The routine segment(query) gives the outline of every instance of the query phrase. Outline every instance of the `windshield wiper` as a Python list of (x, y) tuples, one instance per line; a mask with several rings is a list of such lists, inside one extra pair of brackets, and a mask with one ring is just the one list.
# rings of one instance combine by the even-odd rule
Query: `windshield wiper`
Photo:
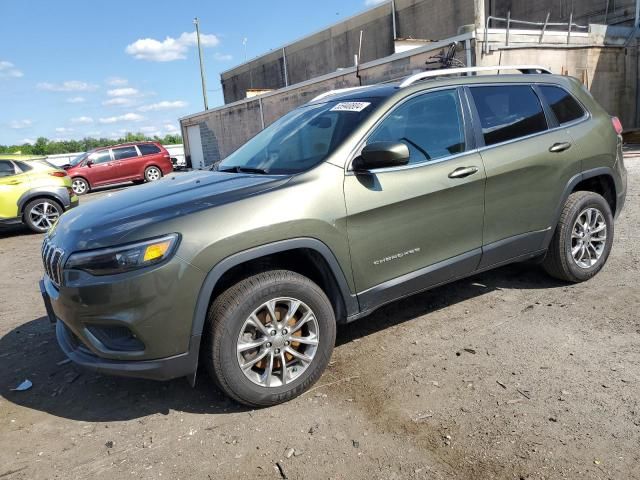
[(238, 166), (221, 169), (217, 170), (221, 172), (234, 173), (250, 173), (265, 174), (269, 173), (266, 170), (258, 168)]

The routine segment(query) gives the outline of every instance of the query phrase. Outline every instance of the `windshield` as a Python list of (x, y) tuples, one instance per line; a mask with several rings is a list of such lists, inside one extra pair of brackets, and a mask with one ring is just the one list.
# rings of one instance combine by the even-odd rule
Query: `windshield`
[(380, 98), (371, 98), (355, 101), (336, 101), (303, 106), (282, 117), (257, 135), (217, 165), (217, 170), (226, 171), (283, 174), (290, 174), (305, 171), (325, 160), (360, 123), (373, 111), (380, 101)]
[(80, 155), (79, 155), (71, 160), (69, 164), (72, 166), (76, 166), (80, 164), (88, 155), (88, 153), (84, 153)]

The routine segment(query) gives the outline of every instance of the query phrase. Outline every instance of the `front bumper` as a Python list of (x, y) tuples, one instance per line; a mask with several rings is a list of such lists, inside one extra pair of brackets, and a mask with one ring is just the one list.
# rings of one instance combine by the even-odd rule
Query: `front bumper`
[(192, 336), (188, 352), (167, 358), (143, 361), (123, 361), (100, 358), (89, 351), (60, 319), (56, 319), (56, 335), (59, 346), (68, 358), (76, 364), (86, 369), (104, 374), (158, 380), (168, 380), (195, 374), (197, 366), (200, 338)]
[[(176, 257), (170, 261), (155, 268), (130, 274), (96, 277), (83, 273), (76, 280), (65, 271), (63, 286), (56, 286), (47, 275), (40, 281), (40, 288), (49, 320), (56, 325), (56, 335), (61, 348), (70, 359), (82, 367), (108, 374), (165, 380), (193, 374), (196, 370), (200, 340), (200, 332), (192, 333), (192, 321), (196, 296), (202, 281), (202, 273)], [(128, 340), (134, 339), (133, 346), (123, 343), (121, 338), (111, 337), (104, 332), (125, 331), (129, 334)]]

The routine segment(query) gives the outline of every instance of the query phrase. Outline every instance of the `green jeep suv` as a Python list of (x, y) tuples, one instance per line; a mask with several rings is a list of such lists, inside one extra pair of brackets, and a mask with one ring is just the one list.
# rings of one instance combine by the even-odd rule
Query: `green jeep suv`
[(235, 400), (251, 406), (267, 406), (290, 400), (316, 382), (329, 362), (338, 325), (364, 317), (386, 303), (467, 276), (513, 262), (539, 258), (550, 275), (568, 282), (587, 281), (604, 266), (613, 245), (615, 219), (623, 207), (626, 189), (620, 122), (606, 113), (576, 79), (549, 74), (540, 68), (517, 67), (520, 74), (475, 75), (481, 68), (458, 71), (423, 72), (398, 83), (328, 92), (279, 119), (213, 168), (174, 176), (93, 202), (65, 213), (46, 237), (42, 249), (45, 273), (40, 287), (61, 348), (75, 363), (103, 373), (158, 379), (187, 376), (194, 383), (197, 366), (204, 365), (219, 387)]

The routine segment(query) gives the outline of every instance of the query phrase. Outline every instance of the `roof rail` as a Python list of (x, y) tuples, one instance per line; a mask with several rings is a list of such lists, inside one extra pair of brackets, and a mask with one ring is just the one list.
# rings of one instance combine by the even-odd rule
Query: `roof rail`
[(548, 68), (538, 65), (502, 65), (500, 66), (484, 66), (457, 68), (432, 70), (425, 71), (408, 77), (400, 83), (399, 87), (402, 88), (409, 86), (419, 81), (427, 78), (467, 73), (483, 72), (488, 71), (517, 70), (524, 74), (550, 74), (551, 72)]
[(330, 96), (337, 94), (342, 93), (349, 91), (356, 90), (364, 88), (367, 88), (367, 86), (360, 86), (356, 87), (350, 87), (338, 89), (331, 90), (318, 95), (318, 96), (315, 97), (309, 102), (313, 102), (324, 98)]

